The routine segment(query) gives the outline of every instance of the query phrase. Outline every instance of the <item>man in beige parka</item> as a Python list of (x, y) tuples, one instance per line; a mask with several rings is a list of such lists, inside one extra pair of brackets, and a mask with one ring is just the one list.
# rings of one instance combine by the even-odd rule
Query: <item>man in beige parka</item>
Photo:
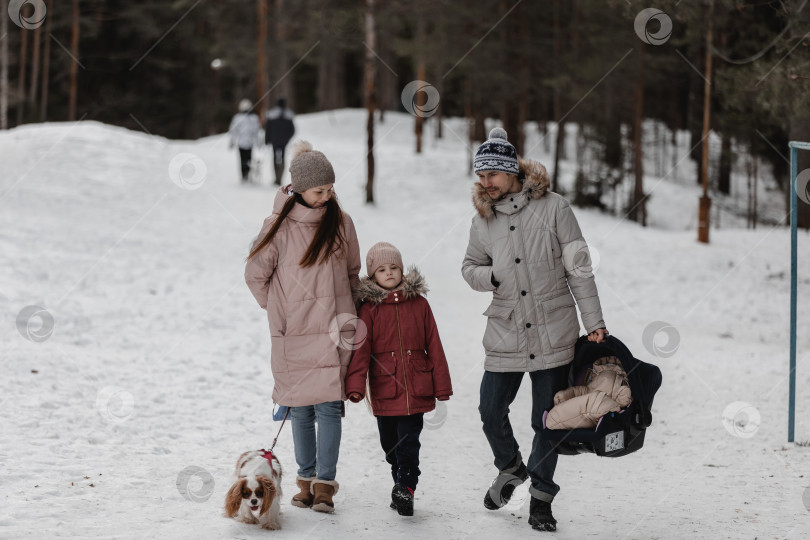
[[(491, 447), (499, 473), (483, 499), (485, 507), (492, 510), (500, 508), (509, 501), (515, 488), (531, 476), (531, 500), (529, 524), (536, 530), (556, 531), (556, 521), (551, 512), (551, 503), (560, 488), (553, 480), (557, 457), (550, 443), (541, 437), (543, 411), (553, 408), (553, 395), (567, 385), (567, 372), (580, 331), (575, 304), (579, 306), (583, 323), (591, 341), (601, 342), (608, 333), (604, 323), (587, 247), (576, 219), (566, 199), (548, 190), (548, 177), (544, 166), (534, 161), (519, 158), (504, 129), (496, 128), (490, 132), (490, 138), (478, 148), (474, 161), (474, 170), (480, 180), (473, 188), (473, 202), (477, 212), (472, 221), (469, 242), (462, 266), (463, 277), (474, 290), (493, 293), (492, 302), (484, 313), (488, 320), (483, 342), (486, 354), (484, 375), (481, 383), (479, 408), (484, 432)], [(528, 465), (524, 464), (507, 415), (526, 371), (530, 374), (532, 385), (532, 426), (535, 433)]]

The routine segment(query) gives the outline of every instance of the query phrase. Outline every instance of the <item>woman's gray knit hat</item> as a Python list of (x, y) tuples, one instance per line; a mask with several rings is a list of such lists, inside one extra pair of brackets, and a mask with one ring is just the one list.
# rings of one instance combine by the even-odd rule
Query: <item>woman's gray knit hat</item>
[(311, 144), (306, 141), (298, 141), (293, 145), (291, 153), (292, 158), (290, 167), (292, 190), (297, 193), (302, 193), (307, 190), (316, 187), (335, 183), (335, 174), (332, 165), (322, 152), (314, 150)]
[(473, 168), (475, 173), (483, 171), (499, 171), (511, 174), (518, 175), (519, 168), (516, 149), (507, 139), (507, 133), (503, 128), (496, 127), (490, 131), (488, 140), (481, 144), (477, 151), (474, 159)]

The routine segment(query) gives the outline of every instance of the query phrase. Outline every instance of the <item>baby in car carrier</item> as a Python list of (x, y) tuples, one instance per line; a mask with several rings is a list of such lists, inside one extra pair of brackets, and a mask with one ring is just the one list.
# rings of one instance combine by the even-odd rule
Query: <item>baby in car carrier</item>
[(546, 417), (546, 428), (553, 429), (594, 428), (605, 413), (619, 411), (631, 403), (632, 397), (626, 373), (623, 369), (620, 361), (614, 356), (598, 358), (589, 369), (583, 386), (574, 386), (557, 392), (554, 397), (554, 406)]

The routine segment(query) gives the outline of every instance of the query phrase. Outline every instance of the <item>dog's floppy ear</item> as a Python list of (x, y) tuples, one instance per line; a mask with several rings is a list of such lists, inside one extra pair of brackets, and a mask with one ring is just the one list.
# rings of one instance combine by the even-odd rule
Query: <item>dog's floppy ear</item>
[(227, 493), (225, 501), (225, 512), (226, 516), (232, 518), (236, 516), (239, 510), (242, 500), (242, 491), (246, 483), (246, 479), (243, 479), (236, 481)]
[(262, 516), (268, 511), (277, 493), (275, 483), (272, 479), (266, 476), (257, 476), (256, 479), (263, 487), (264, 493), (262, 501), (262, 506), (259, 515)]

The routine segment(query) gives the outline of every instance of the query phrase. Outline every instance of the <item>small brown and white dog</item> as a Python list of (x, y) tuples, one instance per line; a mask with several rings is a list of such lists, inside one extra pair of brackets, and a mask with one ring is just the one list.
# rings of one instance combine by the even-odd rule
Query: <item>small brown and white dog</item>
[(282, 469), (280, 463), (272, 453), (263, 449), (243, 453), (237, 461), (235, 473), (236, 479), (226, 495), (225, 508), (225, 515), (245, 523), (254, 524), (260, 524), (262, 528), (273, 530), (282, 529), (279, 519), (280, 509)]

